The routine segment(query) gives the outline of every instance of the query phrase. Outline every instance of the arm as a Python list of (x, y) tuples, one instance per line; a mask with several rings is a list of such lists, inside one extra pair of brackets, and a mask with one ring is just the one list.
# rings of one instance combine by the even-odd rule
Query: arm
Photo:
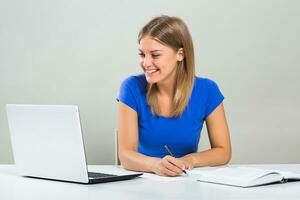
[(153, 172), (159, 175), (166, 176), (176, 176), (182, 173), (182, 169), (185, 169), (183, 162), (170, 156), (167, 156), (163, 159), (146, 156), (142, 154), (137, 151), (138, 141), (138, 116), (137, 112), (126, 105), (120, 102), (119, 105), (119, 111), (118, 134), (118, 140), (119, 158), (123, 167), (130, 170), (136, 171)]
[(118, 135), (119, 158), (121, 163), (125, 169), (133, 170), (138, 171), (151, 172), (150, 166), (153, 161), (153, 158), (143, 155), (137, 152), (138, 140), (138, 119), (137, 112), (126, 105), (120, 102), (119, 105), (119, 112)]
[(206, 124), (209, 138), (211, 146), (211, 149), (200, 152), (189, 154), (181, 158), (183, 160), (189, 163), (190, 168), (196, 167), (209, 166), (214, 166), (226, 164), (228, 163), (231, 157), (231, 145), (228, 126), (227, 123), (223, 103), (221, 103), (206, 119)]

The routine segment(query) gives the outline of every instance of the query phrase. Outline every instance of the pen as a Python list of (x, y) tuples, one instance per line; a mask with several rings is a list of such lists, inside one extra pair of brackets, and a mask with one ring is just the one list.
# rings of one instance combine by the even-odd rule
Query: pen
[[(166, 144), (165, 146), (164, 144), (165, 149), (166, 149), (170, 156), (174, 157), (173, 153), (171, 151)], [(187, 175), (188, 175), (186, 171), (183, 169), (183, 172)]]

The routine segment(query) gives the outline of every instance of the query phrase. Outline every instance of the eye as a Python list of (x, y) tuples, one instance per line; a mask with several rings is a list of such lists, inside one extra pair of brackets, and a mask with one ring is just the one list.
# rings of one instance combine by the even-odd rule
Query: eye
[(160, 54), (153, 54), (152, 56), (153, 58), (157, 58), (161, 56)]
[(142, 53), (139, 53), (139, 55), (142, 59), (143, 58), (146, 56)]

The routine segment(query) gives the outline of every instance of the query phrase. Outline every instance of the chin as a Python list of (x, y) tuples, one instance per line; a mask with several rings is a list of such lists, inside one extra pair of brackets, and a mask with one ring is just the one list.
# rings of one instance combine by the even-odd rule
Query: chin
[(146, 77), (146, 79), (149, 84), (153, 84), (157, 82), (157, 81), (151, 78)]
[(153, 84), (158, 82), (157, 78), (150, 77), (146, 76), (146, 79), (149, 84)]

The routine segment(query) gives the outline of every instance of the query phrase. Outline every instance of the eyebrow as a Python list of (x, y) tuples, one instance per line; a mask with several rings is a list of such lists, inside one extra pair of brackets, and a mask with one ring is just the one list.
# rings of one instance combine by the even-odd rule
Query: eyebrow
[[(161, 52), (164, 50), (153, 50), (151, 51), (150, 52), (150, 53)], [(139, 50), (140, 52), (144, 52), (140, 49)]]

